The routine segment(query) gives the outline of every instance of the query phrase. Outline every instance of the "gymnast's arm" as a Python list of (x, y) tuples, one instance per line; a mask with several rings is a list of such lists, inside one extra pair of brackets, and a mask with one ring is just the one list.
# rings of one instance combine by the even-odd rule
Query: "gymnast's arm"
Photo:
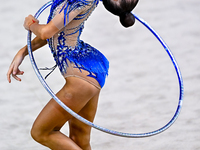
[[(25, 56), (28, 55), (28, 50), (27, 45), (25, 46), (19, 50), (13, 59), (8, 70), (7, 75), (7, 79), (10, 84), (11, 82), (11, 77), (9, 76), (13, 75), (11, 76), (18, 81), (21, 81), (21, 78), (18, 77), (18, 75), (23, 75), (24, 73), (24, 71), (21, 71), (19, 68), (19, 67), (23, 61)], [(36, 35), (36, 37), (31, 41), (32, 51), (34, 51), (47, 44), (47, 40), (46, 39), (42, 39), (41, 37)], [(32, 21), (31, 19), (31, 23), (34, 19), (35, 22), (39, 23), (39, 21), (37, 21), (34, 17)], [(27, 23), (29, 23), (28, 27), (29, 26), (30, 28), (30, 22), (26, 21), (28, 19), (25, 19), (26, 24)], [(24, 22), (24, 27), (27, 29), (25, 25), (25, 24)]]
[[(16, 75), (22, 75), (25, 73), (19, 69), (19, 67), (24, 59), (25, 56), (28, 55), (28, 50), (27, 45), (25, 46), (19, 50), (13, 59), (12, 63), (10, 65), (9, 69), (7, 73), (7, 79), (10, 84), (11, 80), (10, 76), (13, 75), (11, 76), (17, 80), (17, 81), (21, 81), (21, 79)], [(31, 41), (32, 45), (32, 51), (34, 51), (47, 44), (47, 41), (45, 40), (40, 39), (42, 38), (36, 37)]]
[(39, 24), (39, 22), (35, 21), (36, 19), (31, 15), (29, 15), (29, 16), (25, 18), (25, 20), (24, 25), (25, 29), (30, 30), (38, 37), (43, 40), (45, 40), (50, 38), (56, 33), (60, 30), (54, 25), (52, 21), (51, 21), (47, 24)]
[[(60, 30), (64, 27), (64, 8), (62, 12), (57, 14), (48, 24), (39, 24), (39, 21), (35, 19), (32, 15), (30, 15), (27, 17), (25, 19), (24, 25), (25, 29), (30, 30), (37, 36), (41, 38), (43, 40), (49, 39), (50, 38)], [(83, 9), (79, 9), (73, 10), (73, 11), (69, 13), (68, 18), (66, 20), (66, 25), (70, 23), (76, 16), (86, 9), (86, 7), (81, 8)]]
[[(30, 30), (36, 35), (36, 38), (32, 40), (32, 51), (34, 51), (47, 44), (46, 38), (47, 39), (49, 39), (50, 38), (61, 29), (64, 27), (64, 11), (55, 16), (49, 23), (45, 25), (43, 24), (39, 24), (39, 21), (36, 19), (31, 15), (25, 18), (24, 25), (25, 29)], [(18, 51), (18, 52), (15, 56), (11, 64), (7, 73), (7, 79), (10, 84), (11, 80), (10, 76), (13, 75), (11, 76), (17, 80), (17, 81), (21, 81), (21, 80), (18, 76), (18, 75), (22, 75), (25, 73), (19, 69), (19, 67), (21, 64), (24, 58), (28, 53), (27, 45)], [(77, 15), (81, 13), (84, 9), (78, 9), (71, 12), (70, 12), (69, 16), (68, 21), (67, 23), (71, 22)]]

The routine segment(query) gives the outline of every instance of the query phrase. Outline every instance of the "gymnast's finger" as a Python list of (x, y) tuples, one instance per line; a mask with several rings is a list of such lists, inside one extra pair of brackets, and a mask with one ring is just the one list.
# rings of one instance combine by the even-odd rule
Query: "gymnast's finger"
[(18, 70), (17, 74), (15, 75), (23, 75), (25, 73), (22, 71)]
[(12, 77), (18, 81), (21, 81), (21, 78), (17, 77), (17, 75), (12, 74)]
[(8, 71), (7, 74), (7, 79), (10, 84), (11, 82), (11, 80), (10, 75), (11, 75), (13, 71), (13, 67), (11, 66), (10, 66)]
[(19, 81), (21, 81), (21, 79), (16, 75), (23, 75), (24, 72), (19, 70), (20, 69), (16, 66), (14, 66), (12, 74), (13, 78), (14, 78)]

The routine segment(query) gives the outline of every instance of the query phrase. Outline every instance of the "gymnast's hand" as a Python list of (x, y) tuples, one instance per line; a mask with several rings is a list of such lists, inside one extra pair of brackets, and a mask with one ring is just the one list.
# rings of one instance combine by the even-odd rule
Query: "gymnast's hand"
[(24, 25), (23, 25), (26, 30), (30, 30), (30, 26), (35, 23), (37, 23), (38, 25), (39, 21), (40, 20), (35, 19), (32, 15), (30, 15), (26, 17), (24, 23)]
[(24, 58), (24, 56), (22, 52), (23, 51), (19, 51), (15, 56), (11, 64), (7, 73), (7, 79), (10, 84), (11, 82), (11, 81), (10, 75), (13, 75), (11, 76), (17, 80), (17, 81), (21, 81), (21, 79), (16, 75), (23, 75), (24, 73), (24, 72), (19, 70), (19, 67), (22, 62)]

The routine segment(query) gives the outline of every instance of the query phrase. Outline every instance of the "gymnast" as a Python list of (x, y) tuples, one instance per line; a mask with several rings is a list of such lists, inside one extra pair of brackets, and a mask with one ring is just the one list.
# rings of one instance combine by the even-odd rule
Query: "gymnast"
[[(75, 112), (89, 121), (93, 122), (97, 108), (98, 100), (101, 89), (104, 86), (106, 77), (108, 75), (109, 63), (105, 56), (99, 51), (90, 45), (79, 39), (84, 26), (84, 22), (86, 21), (97, 6), (100, 0), (53, 0), (53, 3), (51, 7), (49, 16), (47, 20), (47, 24), (38, 24), (40, 22), (31, 15), (25, 18), (24, 27), (26, 30), (30, 30), (37, 36), (31, 41), (33, 51), (37, 50), (48, 43), (56, 64), (65, 80), (65, 84), (62, 88), (56, 95), (62, 102)], [(39, 114), (34, 123), (31, 130), (31, 134), (34, 140), (47, 147), (53, 150), (91, 150), (90, 139), (91, 127), (81, 122), (72, 116), (67, 112), (57, 103), (52, 98)], [(113, 14), (119, 16), (120, 23), (125, 27), (129, 27), (133, 25), (136, 20), (131, 12), (137, 4), (139, 0), (102, 0), (103, 4), (107, 10)], [(19, 68), (25, 56), (28, 55), (27, 45), (18, 51), (11, 64), (7, 73), (7, 77), (9, 84), (11, 81), (11, 76), (20, 82), (22, 79), (17, 76), (25, 74)], [(69, 137), (59, 131), (67, 121), (69, 124)]]

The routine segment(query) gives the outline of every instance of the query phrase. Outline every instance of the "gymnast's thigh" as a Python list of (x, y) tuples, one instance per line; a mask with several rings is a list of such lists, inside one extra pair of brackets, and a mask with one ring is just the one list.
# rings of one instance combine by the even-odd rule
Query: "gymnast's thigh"
[[(69, 126), (70, 132), (69, 137), (78, 144), (80, 141), (83, 145), (87, 144), (86, 145), (90, 143), (90, 140), (91, 126), (89, 126), (85, 124), (77, 119), (73, 117), (73, 118), (69, 120)], [(99, 93), (97, 93), (81, 110), (78, 114), (84, 118), (90, 121), (90, 122), (94, 122), (93, 121), (95, 117), (96, 112), (98, 103)], [(79, 146), (81, 146), (80, 144)]]
[[(75, 77), (70, 77), (66, 79), (66, 83), (64, 86), (56, 95), (62, 102), (75, 112), (79, 113), (94, 96), (98, 94), (100, 90), (91, 84), (86, 81), (83, 80)], [(60, 106), (55, 100), (51, 99), (43, 109), (37, 118), (33, 125), (33, 128), (41, 131), (42, 132), (50, 132), (54, 130), (58, 130), (68, 121), (73, 117)]]

